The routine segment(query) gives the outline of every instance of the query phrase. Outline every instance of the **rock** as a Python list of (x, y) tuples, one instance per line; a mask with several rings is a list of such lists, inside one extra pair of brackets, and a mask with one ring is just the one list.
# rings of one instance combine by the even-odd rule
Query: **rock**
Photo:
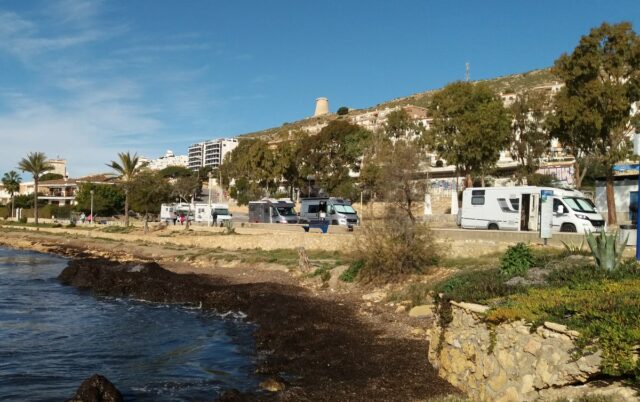
[(568, 328), (564, 325), (551, 322), (544, 322), (544, 326), (547, 328), (557, 332), (564, 333), (566, 333), (567, 329)]
[(381, 301), (386, 297), (386, 293), (383, 291), (376, 291), (369, 293), (362, 296), (362, 299), (366, 301), (380, 302)]
[(483, 314), (487, 312), (489, 309), (489, 307), (473, 303), (460, 302), (456, 302), (452, 301), (451, 304), (455, 306), (459, 307), (471, 312)]
[(420, 305), (414, 307), (409, 311), (409, 315), (410, 317), (419, 318), (429, 318), (433, 316), (435, 307), (432, 305)]
[(278, 392), (283, 391), (286, 387), (285, 383), (284, 382), (281, 378), (277, 377), (273, 377), (264, 381), (259, 384), (260, 388), (261, 388), (267, 391), (274, 392)]
[(423, 329), (419, 328), (415, 328), (411, 330), (411, 334), (414, 336), (421, 336), (425, 334), (425, 331)]
[(524, 351), (531, 354), (535, 356), (542, 346), (540, 342), (539, 342), (534, 339), (530, 339), (524, 347)]
[(66, 402), (122, 402), (123, 400), (121, 393), (118, 390), (106, 377), (95, 373), (94, 375), (82, 382), (82, 383), (72, 398)]
[(505, 371), (501, 370), (500, 371), (497, 376), (496, 375), (492, 377), (488, 380), (488, 384), (491, 389), (497, 392), (501, 390), (502, 387), (506, 384), (508, 379), (507, 378)]
[(241, 392), (236, 389), (229, 389), (225, 391), (218, 397), (218, 398), (213, 401), (216, 402), (244, 402), (248, 401), (247, 397), (244, 396)]
[(347, 286), (347, 283), (340, 280), (339, 277), (350, 267), (346, 265), (342, 265), (337, 267), (336, 267), (331, 270), (331, 276), (328, 282), (329, 288), (335, 290)]
[(397, 313), (402, 313), (406, 312), (406, 307), (403, 305), (399, 306), (398, 306), (395, 311)]

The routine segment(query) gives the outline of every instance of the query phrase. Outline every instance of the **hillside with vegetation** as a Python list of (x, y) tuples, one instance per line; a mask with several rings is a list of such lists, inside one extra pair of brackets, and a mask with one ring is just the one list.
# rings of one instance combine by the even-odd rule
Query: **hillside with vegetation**
[[(525, 89), (553, 83), (554, 82), (560, 80), (552, 74), (549, 68), (547, 68), (485, 80), (480, 80), (475, 82), (485, 82), (495, 93), (519, 92)], [(274, 140), (288, 137), (289, 132), (300, 130), (303, 127), (326, 123), (326, 122), (345, 117), (332, 114), (327, 116), (311, 117), (294, 122), (284, 122), (282, 126), (270, 128), (245, 134), (238, 136), (241, 138), (259, 138), (267, 140)], [(350, 115), (398, 106), (411, 105), (423, 107), (428, 107), (433, 97), (441, 89), (435, 89), (422, 92), (381, 103), (366, 109), (354, 109), (349, 112)]]

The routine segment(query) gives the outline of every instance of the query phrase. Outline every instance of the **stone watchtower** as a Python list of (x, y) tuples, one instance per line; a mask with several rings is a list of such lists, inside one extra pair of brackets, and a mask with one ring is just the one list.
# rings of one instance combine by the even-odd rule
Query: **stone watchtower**
[(328, 99), (325, 97), (320, 97), (316, 99), (316, 105), (314, 115), (314, 117), (329, 114), (329, 106)]

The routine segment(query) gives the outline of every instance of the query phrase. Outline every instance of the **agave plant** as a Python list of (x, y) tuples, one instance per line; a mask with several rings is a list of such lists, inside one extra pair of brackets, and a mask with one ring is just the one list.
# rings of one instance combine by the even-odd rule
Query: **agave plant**
[(595, 259), (596, 266), (599, 268), (611, 271), (616, 269), (619, 265), (622, 258), (622, 255), (627, 243), (628, 236), (625, 237), (621, 243), (617, 241), (618, 235), (617, 231), (608, 235), (603, 229), (597, 237), (591, 232), (585, 232), (585, 236), (588, 244)]

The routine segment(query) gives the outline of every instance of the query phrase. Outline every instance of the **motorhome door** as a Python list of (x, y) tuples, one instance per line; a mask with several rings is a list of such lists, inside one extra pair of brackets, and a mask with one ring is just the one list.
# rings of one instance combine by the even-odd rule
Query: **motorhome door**
[(538, 231), (539, 227), (539, 212), (540, 204), (539, 206), (540, 199), (539, 201), (540, 194), (536, 193), (530, 195), (529, 209), (528, 230), (533, 231)]

